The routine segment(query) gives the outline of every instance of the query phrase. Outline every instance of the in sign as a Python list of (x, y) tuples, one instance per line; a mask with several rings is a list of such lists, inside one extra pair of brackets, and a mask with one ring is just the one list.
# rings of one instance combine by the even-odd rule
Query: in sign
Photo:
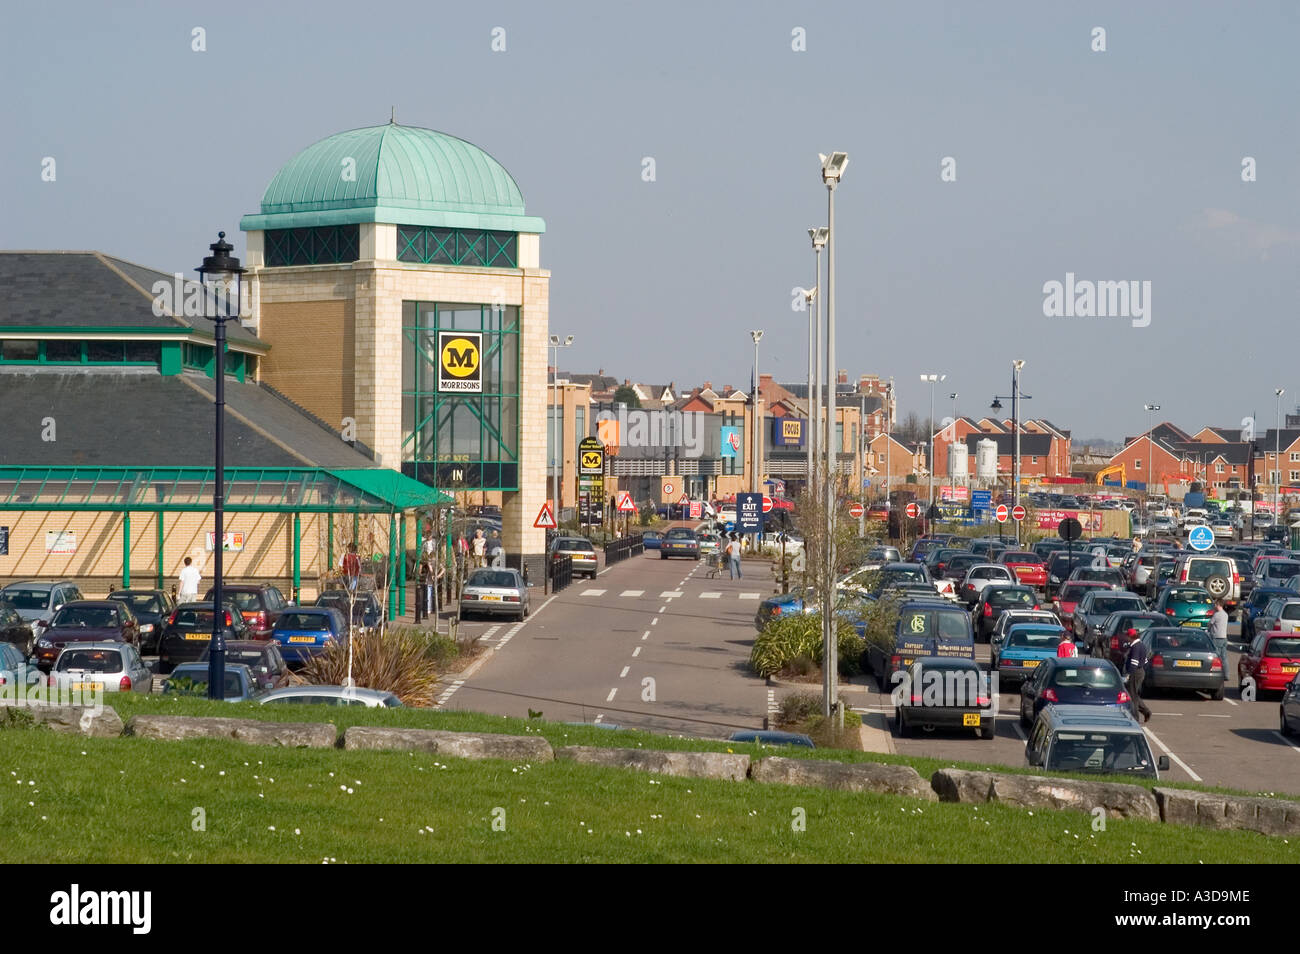
[(999, 504), (996, 509), (995, 514), (995, 519), (1000, 523), (1004, 523), (1007, 521), (1009, 512), (1008, 507), (1004, 504)]
[(1024, 507), (1020, 505), (1016, 505), (1011, 511), (1011, 515), (1014, 520), (1018, 522), (1023, 521), (1026, 515), (1026, 511)]

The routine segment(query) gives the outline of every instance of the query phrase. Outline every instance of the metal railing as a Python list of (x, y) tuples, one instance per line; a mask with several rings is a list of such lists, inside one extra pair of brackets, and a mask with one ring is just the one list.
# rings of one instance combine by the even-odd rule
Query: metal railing
[(549, 571), (552, 592), (556, 592), (569, 586), (573, 580), (573, 561), (570, 555), (560, 555), (550, 560)]
[(609, 542), (604, 547), (606, 567), (643, 552), (643, 537), (639, 534), (632, 534), (630, 536)]

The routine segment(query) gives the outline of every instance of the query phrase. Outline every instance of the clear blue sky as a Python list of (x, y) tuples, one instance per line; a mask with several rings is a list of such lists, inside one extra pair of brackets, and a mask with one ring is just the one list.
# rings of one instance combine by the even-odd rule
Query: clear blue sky
[[(1181, 427), (1235, 423), (1252, 411), (1271, 424), (1278, 385), (1300, 400), (1293, 341), (1300, 259), (1300, 140), (1294, 107), (1299, 7), (1292, 3), (488, 3), (232, 3), (25, 4), (7, 8), (0, 48), (8, 83), (0, 108), (1, 248), (94, 248), (166, 270), (192, 270), (219, 227), (234, 235), (280, 165), (305, 146), (339, 130), (397, 120), (450, 132), (484, 147), (516, 176), (530, 213), (546, 218), (542, 264), (552, 270), (551, 330), (577, 336), (562, 365), (654, 382), (749, 384), (750, 328), (766, 329), (759, 362), (783, 381), (806, 375), (806, 317), (790, 311), (791, 288), (810, 283), (813, 265), (805, 228), (825, 222), (817, 152), (847, 150), (851, 162), (836, 197), (839, 366), (897, 378), (902, 411), (929, 412), (920, 371), (947, 372), (935, 410), (980, 414), (1010, 387), (1010, 358), (1024, 357), (1025, 410), (1086, 436), (1117, 437), (1143, 429), (1142, 403), (1156, 400)], [(1138, 329), (1128, 319), (1044, 318), (1042, 285), (1070, 272), (1079, 279), (1151, 281), (1151, 325)], [(57, 182), (40, 181), (42, 157), (57, 158)], [(1257, 159), (1258, 182), (1241, 182), (1242, 157)], [(207, 53), (190, 51), (193, 27), (207, 29)], [(956, 158), (956, 182), (939, 181), (942, 157)], [(1091, 52), (1091, 30), (1105, 27), (1107, 52)], [(506, 52), (491, 51), (492, 28), (506, 29)], [(793, 29), (806, 30), (807, 51), (792, 51)], [(641, 179), (645, 156), (656, 160), (656, 182)]]

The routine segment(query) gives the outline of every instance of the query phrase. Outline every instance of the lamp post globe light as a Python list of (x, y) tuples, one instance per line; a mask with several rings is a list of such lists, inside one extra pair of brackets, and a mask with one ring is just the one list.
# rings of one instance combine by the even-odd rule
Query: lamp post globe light
[(837, 726), (843, 728), (843, 710), (838, 705), (837, 669), (838, 663), (833, 614), (835, 593), (834, 578), (835, 561), (834, 530), (836, 491), (837, 449), (835, 445), (837, 374), (835, 348), (834, 247), (835, 243), (834, 194), (849, 160), (846, 152), (839, 151), (819, 155), (822, 180), (826, 187), (828, 198), (828, 214), (826, 232), (827, 266), (826, 309), (826, 427), (824, 436), (826, 477), (824, 504), (826, 536), (822, 607), (824, 696), (823, 715), (828, 717), (835, 713)]
[[(1025, 364), (1023, 359), (1012, 360), (1013, 380), (1012, 394), (1008, 399), (1012, 401), (1012, 422), (1014, 438), (1013, 450), (1012, 505), (1021, 505), (1020, 482), (1021, 457), (1020, 448), (1020, 437), (1021, 433), (1019, 411), (1019, 401), (1023, 399), (1032, 399), (1032, 396), (1020, 392), (1019, 375)], [(1001, 396), (995, 396), (990, 408), (996, 412), (1002, 409)], [(1016, 521), (1016, 539), (1019, 544), (1021, 530), (1020, 521)]]
[(214, 534), (213, 541), (213, 627), (209, 650), (208, 699), (224, 700), (224, 681), (225, 659), (223, 561), (224, 539), (224, 360), (226, 344), (226, 322), (238, 319), (242, 292), (242, 275), (245, 271), (238, 260), (229, 254), (234, 248), (225, 241), (225, 232), (219, 232), (218, 242), (209, 246), (211, 253), (197, 270), (204, 289), (204, 310), (206, 318), (214, 322), (215, 380), (214, 486), (213, 495)]
[(574, 335), (567, 335), (562, 342), (558, 335), (550, 334), (549, 341), (553, 356), (552, 365), (552, 435), (551, 444), (554, 457), (551, 461), (552, 483), (552, 503), (555, 511), (553, 515), (556, 525), (560, 523), (561, 503), (559, 497), (559, 475), (562, 470), (563, 458), (563, 450), (560, 445), (562, 438), (562, 409), (558, 400), (558, 350), (573, 345)]

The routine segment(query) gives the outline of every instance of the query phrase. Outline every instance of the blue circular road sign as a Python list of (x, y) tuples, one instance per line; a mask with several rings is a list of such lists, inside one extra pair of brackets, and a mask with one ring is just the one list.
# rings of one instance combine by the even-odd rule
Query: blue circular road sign
[(1198, 525), (1193, 527), (1189, 532), (1188, 537), (1188, 543), (1190, 547), (1196, 550), (1201, 551), (1207, 550), (1214, 546), (1214, 536), (1210, 527), (1202, 525)]

